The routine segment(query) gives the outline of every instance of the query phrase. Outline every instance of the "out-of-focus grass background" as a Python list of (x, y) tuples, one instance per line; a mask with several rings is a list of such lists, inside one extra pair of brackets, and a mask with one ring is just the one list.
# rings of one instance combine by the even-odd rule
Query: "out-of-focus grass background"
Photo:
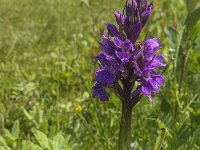
[[(91, 89), (94, 71), (97, 66), (94, 56), (100, 51), (97, 43), (105, 29), (104, 22), (109, 22), (114, 23), (115, 19), (113, 13), (118, 10), (122, 11), (124, 6), (125, 0), (0, 0), (0, 134), (0, 150), (63, 150), (92, 149), (96, 150), (117, 149), (117, 144), (119, 128), (121, 106), (119, 100), (110, 92), (110, 102), (103, 103), (96, 99), (91, 99)], [(132, 139), (131, 144), (133, 149), (139, 150), (143, 150), (153, 149), (158, 134), (161, 128), (167, 128), (167, 133), (163, 145), (163, 149), (172, 150), (196, 150), (200, 149), (200, 72), (200, 23), (199, 19), (200, 13), (200, 0), (180, 0), (176, 1), (172, 0), (154, 0), (155, 8), (150, 21), (144, 30), (140, 38), (143, 39), (145, 32), (149, 31), (151, 37), (159, 36), (163, 47), (161, 51), (166, 57), (167, 68), (164, 73), (166, 77), (165, 86), (160, 89), (160, 94), (154, 96), (154, 100), (152, 104), (145, 98), (134, 108), (132, 122)]]

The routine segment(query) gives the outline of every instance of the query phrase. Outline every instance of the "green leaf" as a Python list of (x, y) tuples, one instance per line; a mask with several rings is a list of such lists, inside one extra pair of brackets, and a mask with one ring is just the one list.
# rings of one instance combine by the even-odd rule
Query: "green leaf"
[(4, 132), (5, 139), (8, 144), (11, 145), (15, 142), (16, 139), (14, 138), (8, 129), (5, 129)]
[(2, 146), (0, 146), (0, 149), (3, 150), (11, 150), (9, 149), (8, 149)]
[(7, 144), (5, 140), (0, 136), (0, 145), (3, 146), (7, 146)]
[(6, 110), (4, 104), (0, 102), (0, 113), (3, 114), (7, 111)]
[(62, 134), (62, 132), (60, 132), (54, 136), (53, 139), (54, 150), (64, 150), (64, 147), (66, 143), (65, 144), (65, 140)]
[[(193, 42), (195, 39), (195, 41), (199, 39), (197, 38), (200, 38), (199, 36), (200, 34), (200, 21), (199, 21), (190, 29), (189, 34), (189, 36), (192, 37)], [(196, 47), (192, 48), (193, 49)], [(197, 49), (199, 49), (198, 47)]]
[(81, 0), (81, 4), (85, 5), (88, 9), (90, 6), (88, 0)]
[(25, 141), (25, 139), (22, 143), (22, 150), (44, 150), (44, 149), (40, 147), (40, 146), (33, 143), (29, 141)]
[(48, 137), (42, 132), (38, 130), (34, 129), (33, 129), (32, 133), (33, 132), (35, 138), (39, 144), (42, 148), (50, 149), (49, 140), (48, 142)]
[(35, 109), (35, 112), (34, 119), (36, 123), (38, 128), (39, 128), (42, 122), (43, 111), (42, 110), (39, 106), (38, 104)]
[(60, 132), (58, 133), (54, 136), (52, 140), (53, 144), (54, 150), (66, 150), (70, 149), (70, 148), (68, 144), (69, 140), (69, 138), (64, 138), (63, 134), (61, 133), (63, 132)]
[(45, 134), (48, 134), (48, 120), (44, 120), (41, 124), (40, 130)]
[(170, 107), (171, 107), (169, 103), (166, 99), (163, 99), (161, 102), (161, 111), (165, 111), (163, 112), (168, 113), (170, 111)]
[(33, 120), (33, 118), (26, 110), (23, 106), (21, 108), (24, 114), (27, 118), (29, 120)]
[(19, 125), (19, 120), (16, 120), (13, 125), (12, 130), (12, 134), (15, 139), (18, 139), (19, 137), (20, 130)]
[(154, 145), (154, 150), (160, 150), (166, 134), (166, 129), (164, 128), (162, 128), (156, 140), (155, 147)]
[(180, 51), (181, 42), (183, 38), (183, 36), (185, 29), (185, 25), (182, 29), (181, 28), (177, 38), (178, 42), (177, 40), (176, 53), (176, 54), (174, 63), (176, 76), (178, 79), (177, 73), (178, 69), (177, 71), (178, 67), (178, 59), (180, 54), (179, 50)]
[[(11, 150), (8, 146), (4, 138), (0, 136), (0, 148), (1, 149), (3, 150), (4, 147), (4, 149), (7, 150)], [(3, 148), (2, 148), (1, 147), (3, 147)]]
[(186, 24), (188, 28), (189, 29), (190, 29), (199, 21), (200, 17), (200, 7), (198, 8), (193, 11), (188, 15), (186, 20)]
[(188, 11), (188, 15), (189, 14), (200, 5), (200, 1), (198, 0), (185, 0), (186, 6)]
[(200, 125), (195, 131), (192, 136), (191, 148), (198, 140), (199, 142), (200, 132)]
[(93, 133), (91, 128), (83, 116), (84, 115), (79, 114), (78, 115), (83, 122), (84, 125), (88, 130), (93, 140), (95, 141), (95, 139), (96, 139), (94, 134)]

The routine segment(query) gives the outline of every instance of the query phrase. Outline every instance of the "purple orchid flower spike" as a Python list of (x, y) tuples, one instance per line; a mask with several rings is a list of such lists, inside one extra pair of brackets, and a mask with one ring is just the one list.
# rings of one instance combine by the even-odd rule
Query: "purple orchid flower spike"
[[(158, 87), (164, 85), (156, 82), (159, 79), (164, 81), (164, 77), (161, 75), (154, 72), (156, 68), (164, 67), (163, 60), (164, 62), (164, 56), (160, 54), (155, 54), (161, 47), (158, 42), (158, 38), (146, 39), (137, 47), (137, 40), (151, 13), (153, 9), (153, 3), (148, 4), (148, 0), (131, 0), (127, 1), (125, 5), (126, 13), (118, 12), (114, 13), (119, 28), (112, 24), (106, 23), (107, 28), (109, 37), (110, 35), (113, 39), (103, 35), (103, 42), (99, 42), (102, 49), (102, 52), (95, 57), (99, 60), (101, 68), (96, 71), (95, 78), (96, 83), (93, 89), (95, 93), (101, 93), (99, 94), (94, 94), (94, 97), (99, 96), (101, 101), (102, 94), (103, 92), (106, 96), (103, 98), (107, 97), (106, 88), (115, 88), (119, 81), (124, 82), (129, 79), (130, 84), (134, 84), (136, 82), (140, 83), (137, 89), (138, 93), (137, 95), (143, 95), (148, 97), (151, 102), (152, 100), (151, 93), (158, 93)], [(137, 96), (131, 96), (134, 91), (130, 90), (130, 98), (134, 98)], [(99, 87), (101, 85), (101, 90), (96, 90), (95, 86)], [(125, 37), (120, 35), (123, 34), (125, 33)], [(124, 96), (119, 94), (121, 98)], [(102, 100), (105, 101), (105, 99)]]
[[(153, 99), (152, 96), (153, 93), (158, 94), (159, 92), (159, 87), (164, 85), (164, 77), (162, 74), (155, 72), (161, 67), (167, 66), (163, 62), (165, 57), (161, 54), (156, 54), (161, 47), (162, 46), (158, 43), (159, 38), (146, 38), (142, 41), (139, 40), (142, 30), (145, 26), (150, 17), (153, 10), (153, 3), (148, 4), (148, 0), (127, 0), (125, 7), (125, 12), (115, 12), (114, 15), (116, 19), (117, 25), (106, 23), (108, 34), (108, 36), (103, 36), (102, 40), (99, 44), (101, 48), (101, 51), (96, 57), (99, 61), (100, 68), (96, 71), (94, 79), (93, 93), (92, 98), (99, 97), (100, 100), (104, 102), (109, 100), (109, 96), (106, 90), (109, 88), (112, 88), (120, 99), (122, 103), (122, 122), (120, 130), (120, 138), (125, 138), (119, 142), (119, 149), (124, 149), (124, 141), (126, 144), (126, 146), (130, 148), (130, 124), (131, 112), (132, 108), (136, 105), (143, 96), (146, 96), (151, 103)], [(138, 86), (134, 88), (135, 85), (139, 85)]]

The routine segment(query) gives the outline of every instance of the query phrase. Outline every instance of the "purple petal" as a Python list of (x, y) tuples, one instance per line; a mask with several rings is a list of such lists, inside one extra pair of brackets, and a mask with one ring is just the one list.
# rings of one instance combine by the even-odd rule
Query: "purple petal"
[(108, 101), (108, 95), (105, 91), (105, 93), (100, 95), (99, 94), (100, 100), (104, 102), (104, 101)]
[(152, 87), (152, 91), (155, 93), (158, 93), (159, 92), (158, 89), (159, 86), (163, 86), (164, 84), (164, 76), (160, 75), (157, 75), (153, 77), (148, 81)]
[(142, 4), (141, 7), (143, 10), (147, 8), (148, 4), (148, 0), (142, 0)]
[(154, 56), (154, 61), (158, 62), (162, 62), (164, 60), (164, 56), (162, 54), (158, 54)]
[(158, 86), (163, 86), (164, 84), (164, 76), (160, 75), (156, 76), (153, 77), (153, 78), (155, 82), (156, 82)]
[(114, 42), (110, 40), (105, 36), (103, 34), (103, 39), (102, 37), (104, 44), (101, 43), (100, 46), (101, 44), (102, 50), (105, 54), (109, 55), (113, 54), (116, 48)]
[(142, 12), (141, 17), (142, 26), (144, 26), (149, 18), (149, 17), (151, 14), (153, 10), (153, 3), (152, 3)]
[(119, 34), (119, 33), (115, 25), (108, 23), (106, 23), (108, 32), (110, 35), (110, 36), (115, 37), (113, 36), (118, 36)]
[(100, 94), (106, 90), (104, 88), (101, 84), (97, 83), (92, 87), (93, 91), (92, 97), (94, 98), (98, 96)]
[(117, 37), (114, 37), (114, 41), (115, 45), (119, 48), (121, 48), (121, 47), (123, 43), (124, 42)]
[(93, 88), (93, 92), (92, 97), (94, 98), (99, 96), (100, 100), (103, 101), (108, 101), (108, 94), (105, 90), (105, 87), (101, 85), (101, 84), (97, 82), (93, 87), (92, 90)]
[(164, 56), (162, 54), (158, 54), (156, 55), (155, 55), (151, 63), (151, 67), (154, 68), (156, 68), (165, 66), (167, 65), (162, 63), (164, 59)]
[(122, 12), (115, 12), (114, 14), (116, 18), (116, 20), (119, 25), (123, 25), (125, 21), (126, 18)]
[(106, 67), (104, 66), (108, 65), (108, 63), (106, 57), (103, 53), (100, 53), (96, 55), (96, 57), (100, 62), (103, 67)]
[(104, 35), (103, 35), (102, 39), (104, 43), (105, 44), (109, 43), (109, 39)]
[(152, 89), (151, 89), (154, 93), (158, 93), (159, 91), (158, 90), (158, 86), (156, 81), (155, 81), (151, 78), (152, 79), (148, 79), (150, 80), (148, 81), (152, 87)]
[(137, 7), (137, 2), (134, 0), (132, 0), (132, 9), (135, 11)]
[(116, 54), (119, 59), (123, 62), (125, 63), (129, 61), (129, 60), (132, 55), (128, 53), (124, 52), (117, 52)]
[(131, 30), (132, 34), (132, 40), (134, 40), (135, 41), (138, 37), (140, 35), (142, 28), (142, 24), (139, 22), (137, 23), (133, 26)]
[(166, 66), (167, 65), (161, 62), (164, 60), (164, 56), (162, 54), (158, 54), (154, 56), (153, 59), (145, 64), (145, 69), (154, 69), (160, 67)]
[(137, 2), (134, 0), (130, 1), (127, 1), (126, 6), (126, 14), (129, 19), (130, 22), (132, 22), (132, 17), (134, 16), (137, 6)]
[(138, 76), (141, 76), (142, 73), (140, 68), (139, 67), (137, 63), (135, 63), (135, 69), (134, 73)]
[(146, 96), (152, 95), (151, 94), (151, 88), (145, 85), (142, 85), (141, 88), (141, 92)]
[(147, 80), (145, 81), (149, 80), (150, 76), (151, 78), (151, 72), (153, 71), (149, 70), (143, 70), (142, 75), (143, 80)]
[(141, 87), (141, 90), (142, 94), (143, 94), (149, 98), (150, 102), (152, 102), (151, 91), (151, 86), (147, 83), (143, 83)]
[(127, 39), (123, 42), (122, 47), (122, 52), (128, 52), (128, 50), (134, 51), (134, 48), (132, 42), (129, 40)]
[(142, 0), (135, 0), (138, 6), (138, 8), (139, 8), (142, 2)]
[(114, 73), (113, 73), (110, 71), (106, 69), (99, 69), (101, 70), (97, 70), (95, 76), (95, 81), (96, 81), (105, 85), (106, 86), (113, 86), (115, 80), (115, 76)]
[(115, 58), (109, 55), (107, 55), (103, 53), (100, 53), (96, 55), (96, 57), (100, 62), (103, 67), (108, 67), (112, 65), (115, 65), (116, 63), (116, 62)]
[(118, 71), (122, 71), (119, 69), (122, 69), (119, 65), (115, 58), (114, 57), (110, 55), (106, 55), (105, 53), (99, 53), (96, 57), (100, 62), (101, 66), (105, 68), (103, 69), (109, 70), (114, 74), (118, 72)]
[(158, 38), (152, 38), (154, 39), (149, 39), (145, 41), (145, 43), (146, 49), (151, 50), (157, 49), (159, 46), (160, 48), (160, 46), (158, 42)]
[(156, 51), (161, 47), (158, 42), (158, 38), (154, 38), (152, 39), (148, 39), (147, 42), (146, 40), (144, 44), (145, 48), (144, 52), (144, 56), (146, 60), (151, 60)]

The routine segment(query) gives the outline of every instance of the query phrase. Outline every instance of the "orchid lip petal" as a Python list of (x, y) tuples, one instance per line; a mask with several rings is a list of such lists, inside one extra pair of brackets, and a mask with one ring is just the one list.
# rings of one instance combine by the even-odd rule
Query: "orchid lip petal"
[(103, 84), (107, 86), (112, 86), (113, 85), (115, 80), (115, 76), (114, 73), (113, 73), (110, 71), (105, 69), (101, 69), (97, 71), (96, 72), (95, 77), (95, 81), (96, 81)]
[(121, 48), (121, 47), (123, 43), (123, 41), (117, 37), (115, 35), (114, 40), (114, 42), (117, 47), (120, 48)]
[(128, 62), (132, 55), (125, 52), (117, 52), (116, 54), (119, 59), (123, 62), (125, 63)]
[(92, 87), (93, 91), (92, 97), (95, 98), (95, 97), (99, 97), (101, 101), (108, 101), (108, 94), (105, 90), (105, 87), (99, 83), (98, 82)]

